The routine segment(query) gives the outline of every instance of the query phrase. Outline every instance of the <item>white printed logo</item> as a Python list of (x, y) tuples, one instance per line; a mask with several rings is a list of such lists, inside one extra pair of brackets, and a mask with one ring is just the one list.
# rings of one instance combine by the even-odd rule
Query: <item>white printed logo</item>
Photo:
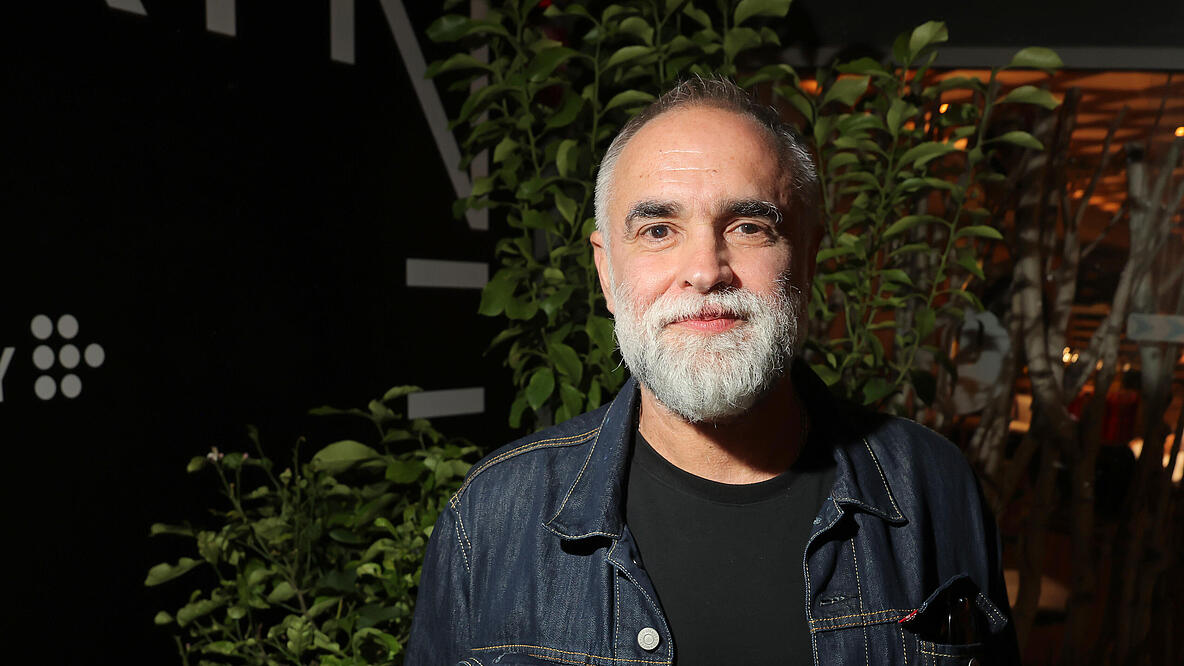
[(35, 367), (46, 373), (55, 367), (55, 363), (68, 372), (58, 381), (48, 374), (42, 374), (34, 381), (34, 392), (42, 400), (50, 400), (59, 392), (68, 399), (76, 398), (82, 391), (82, 380), (74, 372), (83, 360), (90, 368), (98, 368), (105, 361), (105, 351), (98, 343), (89, 343), (82, 352), (73, 341), (79, 333), (79, 322), (73, 315), (65, 314), (57, 319), (56, 332), (64, 343), (56, 351), (51, 345), (56, 326), (49, 317), (40, 313), (31, 320), (30, 329), (35, 338), (46, 343), (38, 345), (33, 351), (32, 359)]

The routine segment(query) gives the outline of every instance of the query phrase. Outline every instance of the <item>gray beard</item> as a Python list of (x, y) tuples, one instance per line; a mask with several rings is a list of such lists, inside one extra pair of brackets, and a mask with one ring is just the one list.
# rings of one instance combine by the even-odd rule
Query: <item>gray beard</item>
[[(663, 295), (639, 313), (632, 288), (609, 278), (616, 307), (615, 332), (624, 361), (635, 378), (648, 389), (663, 406), (688, 422), (723, 422), (746, 412), (778, 383), (795, 355), (798, 339), (798, 322), (804, 301), (801, 291), (783, 278), (777, 291), (766, 297), (741, 288), (706, 294)], [(699, 314), (706, 309), (727, 311), (743, 320), (725, 332), (711, 334), (682, 331), (665, 325)]]

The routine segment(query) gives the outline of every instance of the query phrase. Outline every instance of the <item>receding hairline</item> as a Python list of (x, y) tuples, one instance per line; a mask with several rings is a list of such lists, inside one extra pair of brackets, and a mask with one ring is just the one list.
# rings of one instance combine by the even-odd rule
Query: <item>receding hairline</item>
[(714, 109), (746, 118), (759, 129), (789, 186), (785, 205), (798, 209), (798, 218), (806, 222), (806, 227), (816, 227), (822, 224), (817, 207), (820, 196), (818, 190), (817, 167), (802, 138), (792, 126), (782, 121), (779, 113), (771, 107), (759, 104), (751, 95), (727, 79), (719, 78), (702, 79), (697, 77), (678, 84), (628, 121), (606, 151), (596, 178), (595, 205), (597, 229), (604, 233), (608, 233), (609, 225), (607, 206), (615, 188), (617, 162), (636, 136), (654, 121), (679, 111), (701, 109)]

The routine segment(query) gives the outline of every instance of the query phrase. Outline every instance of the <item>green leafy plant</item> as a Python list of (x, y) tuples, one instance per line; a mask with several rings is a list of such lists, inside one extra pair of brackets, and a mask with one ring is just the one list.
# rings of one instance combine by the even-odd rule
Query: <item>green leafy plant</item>
[(158, 612), (155, 623), (172, 627), (183, 663), (220, 664), (317, 664), (328, 666), (399, 663), (408, 634), (425, 545), (437, 517), (470, 466), (477, 449), (459, 441), (446, 441), (425, 419), (408, 422), (391, 408), (391, 402), (420, 389), (403, 385), (370, 402), (368, 410), (321, 407), (311, 413), (353, 415), (370, 421), (376, 429), (375, 447), (350, 439), (329, 444), (302, 463), (298, 444), (285, 468), (264, 455), (256, 430), (249, 433), (256, 454), (217, 451), (190, 460), (187, 470), (216, 479), (226, 504), (210, 511), (212, 522), (201, 526), (154, 524), (152, 535), (175, 535), (192, 541), (195, 556), (151, 567), (144, 584), (154, 586), (184, 577), (201, 581), (184, 606), (174, 612)]
[(966, 77), (938, 77), (931, 71), (938, 44), (948, 39), (944, 23), (928, 22), (895, 40), (892, 64), (861, 58), (820, 71), (808, 86), (786, 65), (767, 66), (743, 81), (748, 86), (766, 82), (803, 117), (817, 149), (826, 232), (810, 307), (812, 366), (835, 391), (867, 404), (880, 403), (895, 396), (894, 406), (908, 414), (935, 401), (939, 367), (955, 372), (949, 353), (952, 337), (962, 322), (965, 308), (983, 309), (971, 282), (985, 278), (980, 263), (991, 242), (999, 241), (1005, 196), (989, 196), (1005, 178), (995, 154), (1010, 147), (1042, 149), (1041, 143), (1025, 130), (996, 131), (991, 119), (1001, 105), (1037, 105), (1051, 110), (1060, 102), (1049, 92), (1026, 84), (1000, 97), (999, 69), (1011, 68), (1055, 69), (1062, 61), (1049, 49), (1029, 48), (1019, 51), (1007, 67), (992, 69), (987, 81)]
[[(454, 122), (463, 136), (463, 169), (477, 155), (487, 150), (492, 162), (491, 175), (475, 180), (472, 195), (457, 202), (457, 214), (470, 207), (493, 208), (511, 229), (495, 248), (501, 265), (484, 290), (479, 310), (482, 315), (507, 318), (507, 328), (491, 342), (491, 348), (504, 345), (517, 393), (510, 415), (511, 426), (542, 426), (596, 407), (623, 381), (623, 369), (615, 354), (612, 325), (605, 310), (587, 240), (594, 227), (593, 186), (601, 156), (630, 114), (652, 100), (678, 78), (694, 74), (736, 74), (738, 58), (750, 50), (780, 43), (767, 19), (786, 16), (791, 0), (694, 1), (690, 0), (639, 0), (620, 2), (545, 2), (506, 0), (492, 4), (487, 16), (477, 21), (461, 15), (442, 15), (427, 31), (434, 41), (455, 43), (459, 52), (430, 66), (428, 75), (449, 78), (453, 89), (467, 91), (475, 80), (484, 79), (486, 84), (466, 99)], [(489, 61), (483, 63), (469, 52), (486, 47)]]

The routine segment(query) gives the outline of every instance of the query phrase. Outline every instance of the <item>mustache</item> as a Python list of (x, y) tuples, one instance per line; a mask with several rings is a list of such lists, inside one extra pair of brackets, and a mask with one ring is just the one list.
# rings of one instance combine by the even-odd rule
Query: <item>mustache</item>
[(763, 297), (753, 292), (740, 289), (702, 294), (691, 293), (674, 295), (667, 294), (660, 297), (647, 308), (644, 316), (647, 323), (655, 328), (660, 328), (670, 324), (691, 319), (735, 318), (746, 321), (757, 316), (761, 310), (762, 305), (784, 306), (785, 297), (781, 294), (777, 294), (773, 297)]

